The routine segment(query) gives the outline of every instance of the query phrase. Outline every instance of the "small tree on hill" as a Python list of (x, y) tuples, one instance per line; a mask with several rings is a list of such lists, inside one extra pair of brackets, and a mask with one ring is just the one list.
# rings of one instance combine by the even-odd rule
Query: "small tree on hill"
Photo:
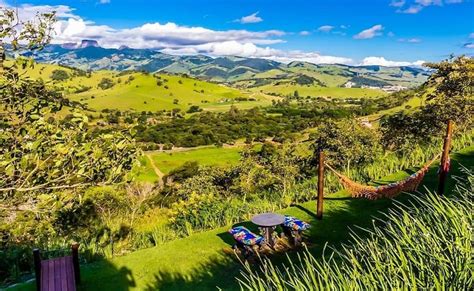
[(63, 70), (58, 70), (58, 69), (53, 71), (51, 76), (50, 77), (52, 80), (57, 81), (64, 81), (70, 78), (67, 72)]
[(98, 85), (98, 87), (102, 89), (103, 90), (109, 89), (113, 87), (114, 86), (114, 82), (111, 79), (107, 78), (102, 78)]

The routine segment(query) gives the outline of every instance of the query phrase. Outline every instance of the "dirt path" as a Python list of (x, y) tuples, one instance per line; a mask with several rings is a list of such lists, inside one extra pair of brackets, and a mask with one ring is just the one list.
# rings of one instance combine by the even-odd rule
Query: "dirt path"
[(164, 174), (155, 164), (152, 158), (149, 154), (146, 154), (146, 156), (148, 159), (156, 175), (158, 176), (159, 180), (159, 185), (162, 186), (163, 186), (163, 180)]

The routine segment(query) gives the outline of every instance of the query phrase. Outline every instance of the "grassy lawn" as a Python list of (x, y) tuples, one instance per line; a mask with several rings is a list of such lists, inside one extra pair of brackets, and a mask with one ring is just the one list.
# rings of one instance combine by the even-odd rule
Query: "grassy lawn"
[(163, 152), (159, 152), (151, 154), (156, 166), (164, 173), (167, 174), (172, 170), (183, 165), (186, 161), (195, 161), (204, 166), (225, 166), (237, 164), (240, 158), (241, 147), (234, 147), (228, 148), (212, 146), (182, 151), (169, 153)]
[(157, 181), (159, 177), (158, 176), (155, 172), (149, 160), (146, 156), (143, 156), (139, 158), (140, 165), (135, 166), (132, 170), (132, 174), (135, 176), (137, 181), (140, 182), (153, 182)]
[[(170, 242), (155, 248), (141, 250), (124, 256), (87, 265), (81, 266), (82, 280), (80, 290), (215, 290), (217, 286), (226, 290), (238, 290), (238, 284), (234, 278), (240, 273), (240, 266), (231, 255), (224, 254), (223, 249), (229, 249), (232, 243), (232, 238), (227, 232), (229, 226), (213, 230), (194, 234), (188, 237)], [(313, 226), (308, 235), (310, 251), (317, 255), (321, 255), (325, 243), (337, 248), (341, 243), (347, 243), (350, 238), (349, 229), (355, 226), (370, 227), (373, 222), (373, 218), (380, 215), (393, 204), (393, 200), (385, 199), (374, 201), (362, 199), (351, 199), (346, 192), (342, 191), (329, 195), (324, 202), (324, 217), (322, 221), (315, 220), (315, 201), (310, 201), (278, 212), (295, 216), (310, 222)], [(460, 164), (470, 168), (474, 167), (474, 147), (471, 147), (452, 155), (452, 175), (461, 175)], [(424, 181), (424, 185), (430, 189), (435, 189), (437, 182), (437, 166), (433, 166)], [(409, 175), (414, 169), (409, 169), (392, 175), (383, 179), (385, 181), (393, 181), (401, 179)], [(15, 286), (15, 290), (33, 290), (33, 283)], [(410, 197), (401, 194), (396, 200), (405, 201)], [(256, 228), (247, 221), (242, 223), (256, 232)], [(455, 181), (450, 178), (447, 187), (452, 190)], [(274, 256), (277, 261), (284, 260), (283, 256)], [(289, 257), (294, 257), (296, 252), (291, 252)]]
[[(158, 169), (165, 174), (181, 166), (188, 161), (195, 161), (204, 166), (219, 166), (224, 167), (237, 164), (241, 157), (243, 146), (227, 147), (204, 146), (190, 149), (185, 149), (181, 151), (167, 152), (149, 152), (145, 154), (150, 156)], [(156, 182), (158, 178), (153, 169), (148, 158), (144, 157), (140, 157), (140, 165), (134, 169), (138, 181)], [(255, 145), (255, 147), (259, 147), (261, 145)]]

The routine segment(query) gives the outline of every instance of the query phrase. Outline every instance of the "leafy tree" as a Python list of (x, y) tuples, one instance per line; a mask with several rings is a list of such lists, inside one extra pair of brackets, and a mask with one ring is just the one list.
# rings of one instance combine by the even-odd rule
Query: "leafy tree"
[(114, 86), (114, 82), (109, 78), (102, 78), (98, 85), (98, 87), (102, 89), (103, 90), (109, 89), (113, 87)]
[(59, 70), (57, 69), (53, 71), (51, 76), (50, 78), (55, 81), (64, 81), (70, 78), (67, 72), (63, 70)]
[(474, 116), (474, 108), (473, 104), (474, 96), (474, 59), (467, 57), (461, 56), (435, 64), (434, 62), (426, 65), (435, 70), (425, 85), (425, 90), (432, 90), (427, 99), (427, 104), (414, 112), (407, 113), (403, 112), (383, 118), (381, 122), (382, 134), (382, 140), (385, 146), (389, 148), (399, 148), (408, 147), (418, 144), (432, 143), (432, 139), (442, 135), (448, 120), (452, 120), (455, 122), (457, 131), (464, 131), (473, 127), (474, 123), (472, 116)]
[(319, 126), (317, 132), (311, 135), (311, 139), (315, 141), (312, 146), (313, 151), (316, 153), (318, 149), (322, 149), (326, 152), (329, 159), (335, 166), (343, 166), (349, 164), (358, 166), (372, 162), (382, 151), (377, 132), (362, 126), (357, 120), (343, 120), (339, 122), (328, 121), (323, 125)]
[(454, 120), (458, 126), (462, 126), (469, 127), (473, 125), (472, 117), (474, 114), (474, 107), (473, 103), (474, 93), (474, 58), (470, 57), (461, 56), (448, 59), (439, 63), (430, 63), (425, 66), (435, 70), (428, 80), (427, 85), (435, 88), (434, 92), (427, 99), (433, 101), (424, 108), (424, 112), (433, 123), (439, 127), (443, 127), (449, 119)]
[[(79, 110), (72, 108), (72, 118), (66, 123), (50, 122), (46, 121), (68, 103), (61, 94), (50, 89), (40, 80), (32, 80), (19, 75), (19, 69), (28, 69), (34, 66), (34, 62), (23, 58), (17, 58), (10, 67), (5, 65), (4, 60), (0, 60), (0, 96), (1, 104), (0, 115), (3, 127), (0, 131), (0, 193), (2, 200), (8, 203), (15, 193), (20, 192), (28, 194), (20, 196), (22, 200), (27, 200), (28, 196), (59, 189), (83, 187), (88, 185), (109, 184), (123, 181), (126, 173), (132, 166), (137, 151), (129, 133), (125, 131), (112, 134), (104, 134), (94, 135), (88, 131), (88, 118)], [(0, 12), (0, 51), (4, 51), (3, 44), (9, 39), (12, 49), (20, 49), (20, 43), (26, 42), (22, 49), (39, 50), (50, 41), (51, 28), (54, 21), (54, 13), (38, 14), (36, 20), (31, 22), (22, 22), (13, 10), (2, 8)]]
[(201, 112), (202, 110), (199, 106), (195, 105), (193, 105), (185, 112), (190, 113), (192, 113)]

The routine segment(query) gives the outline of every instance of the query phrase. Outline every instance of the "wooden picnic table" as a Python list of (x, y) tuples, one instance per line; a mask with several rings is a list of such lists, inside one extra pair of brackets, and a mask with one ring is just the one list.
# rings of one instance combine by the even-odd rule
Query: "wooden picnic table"
[(274, 213), (262, 213), (264, 214), (259, 214), (255, 216), (251, 219), (252, 223), (262, 228), (262, 230), (266, 243), (272, 248), (274, 247), (275, 243), (273, 239), (272, 234), (276, 226), (280, 225), (284, 223), (285, 217), (282, 215)]

